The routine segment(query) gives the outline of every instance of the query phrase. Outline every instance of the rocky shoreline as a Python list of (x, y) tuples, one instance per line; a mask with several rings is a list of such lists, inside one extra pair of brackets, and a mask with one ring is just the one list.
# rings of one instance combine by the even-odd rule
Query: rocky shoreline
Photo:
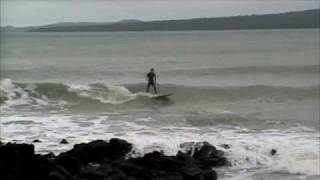
[(223, 151), (217, 150), (214, 146), (207, 142), (183, 144), (187, 147), (185, 152), (180, 151), (174, 156), (167, 156), (160, 152), (156, 151), (146, 154), (141, 157), (131, 157), (127, 155), (132, 151), (132, 144), (124, 140), (115, 138), (108, 141), (98, 140), (87, 143), (76, 144), (71, 150), (56, 155), (49, 153), (44, 155), (36, 154), (34, 148), (34, 144), (24, 144), (8, 143), (0, 145), (0, 179), (5, 180), (105, 180), (217, 180), (217, 173), (211, 168), (228, 165), (228, 162), (224, 155)]

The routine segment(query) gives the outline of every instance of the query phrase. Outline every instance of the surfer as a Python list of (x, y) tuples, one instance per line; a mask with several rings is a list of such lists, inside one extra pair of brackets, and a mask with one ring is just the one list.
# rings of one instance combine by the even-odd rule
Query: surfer
[(154, 93), (157, 94), (156, 83), (156, 75), (154, 71), (154, 68), (151, 68), (150, 71), (146, 76), (146, 78), (148, 81), (146, 92), (149, 92), (150, 86), (152, 86), (154, 90)]

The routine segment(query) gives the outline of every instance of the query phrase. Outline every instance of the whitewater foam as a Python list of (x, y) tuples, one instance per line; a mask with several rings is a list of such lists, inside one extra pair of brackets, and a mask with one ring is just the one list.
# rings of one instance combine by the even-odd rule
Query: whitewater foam
[(120, 104), (134, 99), (135, 95), (133, 94), (127, 89), (125, 87), (112, 85), (107, 85), (100, 83), (95, 83), (97, 84), (92, 84), (88, 86), (78, 85), (74, 85), (70, 86), (69, 91), (72, 92), (76, 92), (79, 96), (94, 99), (100, 101), (101, 103), (112, 104)]
[[(118, 105), (127, 104), (133, 106), (137, 103), (149, 103), (148, 106), (153, 103), (152, 99), (153, 95), (140, 92), (135, 92), (123, 86), (118, 86), (100, 83), (85, 85), (69, 85), (49, 83), (15, 83), (8, 79), (3, 79), (0, 85), (1, 97), (6, 97), (5, 101), (1, 103), (1, 108), (6, 108), (12, 110), (2, 112), (1, 123), (2, 128), (1, 141), (31, 142), (35, 139), (39, 139), (43, 142), (35, 144), (37, 152), (44, 153), (51, 151), (58, 153), (71, 148), (73, 144), (99, 139), (109, 139), (113, 137), (123, 138), (134, 144), (134, 150), (130, 155), (137, 156), (156, 150), (162, 151), (170, 156), (181, 150), (185, 150), (179, 145), (192, 141), (196, 142), (207, 141), (226, 152), (226, 157), (230, 160), (231, 166), (225, 168), (225, 173), (247, 175), (253, 171), (257, 173), (260, 169), (287, 173), (307, 175), (320, 175), (319, 168), (319, 132), (312, 128), (291, 126), (287, 129), (265, 129), (255, 130), (238, 125), (238, 122), (263, 123), (249, 117), (261, 115), (252, 108), (247, 112), (243, 110), (239, 112), (220, 107), (192, 111), (185, 114), (181, 113), (177, 115), (175, 111), (162, 111), (156, 115), (153, 107), (147, 110), (141, 109), (132, 114), (120, 111), (99, 111), (90, 115), (73, 113), (65, 110), (74, 103), (85, 102), (89, 99), (96, 103), (111, 105)], [(205, 92), (205, 96), (213, 92), (223, 96), (230, 95), (230, 91), (235, 92), (240, 89), (208, 87), (199, 89)], [(61, 109), (53, 108), (48, 111), (20, 110), (13, 109), (22, 106), (29, 107), (65, 107)], [(178, 92), (182, 89), (187, 89), (184, 93), (189, 93), (189, 96), (183, 95), (190, 100), (195, 87), (180, 87), (168, 85), (167, 87), (172, 88)], [(284, 93), (282, 88), (271, 88), (272, 93)], [(71, 144), (63, 145), (58, 144), (64, 137)], [(311, 89), (293, 89), (299, 92), (304, 91), (302, 98)], [(273, 157), (269, 152), (273, 149), (278, 151)], [(225, 150), (221, 144), (227, 144), (231, 147)], [(248, 87), (262, 91), (264, 87)], [(247, 93), (244, 89), (240, 92)], [(236, 122), (235, 125), (229, 122)]]
[[(179, 150), (183, 150), (180, 145), (187, 142), (196, 142), (207, 141), (224, 151), (226, 156), (231, 163), (231, 167), (226, 167), (225, 171), (234, 175), (249, 173), (260, 169), (306, 175), (320, 175), (319, 168), (319, 142), (320, 134), (309, 128), (294, 128), (283, 131), (275, 129), (263, 130), (252, 130), (235, 126), (229, 127), (224, 126), (208, 127), (195, 127), (186, 125), (180, 126), (171, 125), (161, 126), (156, 126), (156, 120), (150, 116), (140, 117), (131, 122), (121, 119), (121, 114), (110, 114), (89, 116), (85, 115), (59, 114), (46, 114), (24, 113), (23, 115), (7, 116), (2, 117), (2, 141), (32, 142), (35, 139), (39, 139), (43, 142), (35, 144), (37, 152), (44, 153), (51, 151), (58, 153), (70, 149), (75, 143), (87, 142), (97, 139), (102, 139), (106, 140), (115, 137), (125, 139), (134, 144), (134, 150), (131, 155), (138, 156), (156, 150), (161, 151), (169, 155), (173, 155)], [(70, 144), (64, 145), (59, 145), (60, 139), (66, 138)], [(269, 152), (273, 149), (277, 150), (276, 155), (272, 156)], [(227, 144), (231, 147), (225, 150), (221, 144)], [(152, 122), (151, 125), (144, 124), (148, 122)], [(111, 116), (119, 117), (119, 119), (113, 118)], [(25, 123), (15, 123), (19, 121)]]

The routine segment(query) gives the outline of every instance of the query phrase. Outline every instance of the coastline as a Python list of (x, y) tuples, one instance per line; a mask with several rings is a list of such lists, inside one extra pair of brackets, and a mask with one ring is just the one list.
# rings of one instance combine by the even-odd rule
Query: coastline
[[(70, 150), (74, 144), (101, 139), (121, 138), (133, 144), (134, 153), (129, 153), (125, 157), (137, 158), (154, 151), (163, 151), (164, 156), (176, 156), (177, 152), (182, 149), (180, 145), (190, 141), (201, 142), (206, 141), (223, 151), (231, 166), (215, 167), (219, 180), (304, 179), (312, 180), (319, 179), (319, 91), (318, 30), (306, 30), (295, 30), (235, 31), (121, 33), (31, 33), (2, 34), (6, 42), (1, 48), (5, 53), (2, 69), (4, 76), (0, 83), (1, 105), (1, 140), (6, 142), (25, 143), (34, 143), (35, 152), (41, 154), (52, 152), (57, 156)], [(144, 71), (151, 67), (155, 67), (159, 76), (160, 93), (175, 93), (170, 99), (165, 101), (154, 100), (149, 94), (145, 94)], [(70, 144), (58, 144), (62, 138), (66, 138)], [(231, 147), (225, 150), (222, 144), (227, 144)], [(272, 149), (278, 152), (274, 155), (270, 154)], [(39, 143), (31, 142), (36, 139), (41, 139)], [(19, 171), (10, 174), (21, 174)]]

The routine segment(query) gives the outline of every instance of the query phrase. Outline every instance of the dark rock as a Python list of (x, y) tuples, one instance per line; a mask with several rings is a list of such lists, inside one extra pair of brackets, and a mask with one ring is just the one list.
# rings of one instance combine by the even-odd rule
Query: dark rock
[(202, 142), (200, 143), (193, 143), (191, 147), (190, 145), (188, 150), (187, 148), (187, 154), (188, 154), (193, 158), (196, 160), (200, 161), (200, 163), (203, 167), (208, 168), (213, 167), (229, 165), (227, 160), (224, 156), (224, 152), (220, 150), (217, 150), (214, 146), (207, 142)]
[(127, 176), (126, 175), (122, 170), (116, 167), (109, 164), (89, 164), (81, 168), (79, 175), (80, 178), (91, 179), (108, 179), (108, 178), (116, 180), (121, 180), (121, 179), (125, 180)]
[(48, 176), (48, 180), (66, 180), (66, 177), (65, 177), (57, 172), (55, 171), (51, 172), (50, 172)]
[(226, 158), (224, 157), (215, 157), (217, 158), (213, 158), (202, 160), (201, 162), (203, 167), (209, 168), (214, 167), (225, 166), (229, 164)]
[(270, 151), (270, 153), (272, 156), (276, 154), (277, 152), (277, 150), (273, 149)]
[(48, 180), (67, 180), (68, 178), (67, 171), (62, 171), (54, 170), (50, 172), (49, 172), (48, 176)]
[(89, 164), (88, 165), (81, 168), (79, 175), (82, 178), (94, 179), (103, 177), (107, 177), (112, 171), (112, 167), (110, 165), (106, 165), (100, 166), (102, 165), (97, 166), (93, 166)]
[[(87, 149), (92, 154), (88, 154), (91, 156), (88, 156), (89, 160), (89, 161), (93, 162), (97, 162), (102, 159), (107, 158), (109, 157), (112, 152), (110, 146), (107, 142), (100, 140), (96, 140), (98, 141), (95, 141), (88, 143), (84, 150)], [(81, 152), (82, 154), (87, 153), (89, 153), (84, 151), (85, 152)]]
[(52, 180), (217, 180), (217, 173), (210, 168), (216, 166), (225, 165), (226, 160), (223, 156), (223, 152), (218, 150), (209, 143), (193, 143), (195, 148), (185, 153), (180, 151), (174, 156), (167, 156), (160, 152), (156, 151), (137, 158), (124, 158), (132, 150), (132, 144), (120, 139), (111, 139), (109, 142), (98, 140), (87, 143), (76, 144), (71, 150), (62, 153), (56, 156), (52, 153), (43, 155), (35, 154), (33, 145), (23, 144), (10, 144), (0, 145), (0, 172), (5, 172), (0, 175), (0, 180), (17, 180), (24, 179), (41, 180), (45, 179)]
[(221, 144), (220, 146), (225, 149), (230, 149), (230, 145), (226, 144)]
[(82, 165), (81, 161), (77, 158), (72, 156), (70, 156), (64, 153), (62, 154), (61, 154), (56, 158), (56, 162), (61, 165), (65, 167), (70, 173), (74, 174), (78, 172)]
[(0, 159), (3, 161), (7, 160), (9, 164), (9, 160), (18, 161), (31, 160), (34, 156), (34, 146), (29, 144), (22, 144), (8, 143), (8, 144), (0, 146)]
[(127, 176), (127, 180), (140, 180), (142, 179), (137, 179), (139, 178), (129, 176), (128, 178)]
[(69, 143), (66, 139), (62, 139), (60, 142), (60, 144), (69, 144)]
[(142, 165), (156, 169), (168, 171), (175, 171), (180, 168), (184, 166), (185, 164), (184, 162), (179, 160), (178, 158), (169, 156), (165, 156), (162, 154), (156, 151), (153, 152), (148, 154), (141, 158)]
[[(65, 158), (76, 158), (79, 162), (88, 163), (91, 159), (92, 161), (92, 156), (95, 156), (95, 154), (92, 154), (92, 150), (90, 145), (83, 143), (79, 144), (74, 145), (73, 149), (69, 150), (69, 151), (62, 153), (57, 157), (60, 158), (60, 156), (65, 156)], [(97, 141), (94, 141), (90, 143), (94, 143)]]
[(177, 155), (176, 153), (176, 158), (180, 160), (181, 161), (183, 161), (186, 165), (195, 164), (198, 162), (188, 154), (186, 153), (184, 153), (180, 151), (178, 151)]
[(196, 159), (202, 159), (200, 160), (208, 159), (214, 156), (216, 156), (216, 153), (218, 153), (217, 149), (209, 143), (207, 142), (202, 142), (204, 143), (200, 144), (196, 147), (192, 156), (193, 157)]
[(81, 167), (91, 162), (105, 162), (120, 159), (124, 160), (126, 154), (130, 152), (132, 145), (123, 140), (117, 139), (111, 139), (109, 143), (102, 140), (98, 140), (87, 143), (83, 143), (74, 145), (73, 149), (64, 153), (62, 153), (58, 156), (57, 161), (62, 164), (72, 173), (78, 173)]
[(195, 146), (196, 142), (186, 142), (181, 144), (180, 143), (179, 147), (184, 150), (190, 152), (188, 153), (192, 153), (189, 151), (192, 151)]
[(32, 141), (34, 143), (38, 143), (43, 142), (37, 139), (36, 139)]
[(48, 153), (41, 156), (45, 158), (45, 159), (52, 160), (57, 157), (51, 152)]
[(30, 179), (38, 180), (43, 179), (42, 173), (37, 171), (38, 169), (41, 170), (40, 162), (38, 160), (34, 153), (34, 147), (33, 145), (25, 144), (17, 144), (7, 143), (9, 144), (1, 145), (0, 148), (0, 168), (1, 176), (0, 176), (2, 180), (10, 179), (11, 180), (26, 179), (26, 177), (30, 177)]
[(182, 168), (181, 171), (185, 177), (190, 178), (195, 178), (195, 177), (200, 175), (202, 170), (198, 167), (184, 167), (186, 168)]
[(109, 141), (110, 149), (110, 150), (113, 155), (120, 156), (124, 156), (131, 151), (132, 147), (132, 144), (128, 143), (127, 141), (115, 138), (114, 138)]
[(206, 170), (202, 172), (203, 178), (205, 180), (217, 180), (217, 173), (214, 171), (210, 170)]
[(136, 163), (136, 161), (132, 159), (129, 159), (129, 160), (119, 166), (119, 170), (120, 169), (124, 172), (130, 177), (133, 177), (141, 179), (150, 179), (151, 176), (152, 178), (152, 174), (150, 170)]
[(217, 175), (215, 171), (209, 170), (203, 170), (199, 168), (195, 167), (191, 168), (187, 167), (187, 168), (182, 169), (182, 172), (184, 176), (184, 179), (191, 180), (215, 180), (217, 179)]

